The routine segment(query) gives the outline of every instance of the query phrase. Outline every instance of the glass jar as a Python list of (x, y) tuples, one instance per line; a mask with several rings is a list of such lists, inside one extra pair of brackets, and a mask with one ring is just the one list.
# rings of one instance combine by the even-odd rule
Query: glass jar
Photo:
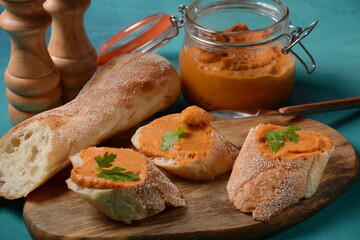
[[(199, 0), (193, 2), (190, 6), (180, 9), (184, 16), (180, 19), (185, 29), (185, 37), (179, 58), (179, 69), (182, 82), (184, 96), (191, 104), (195, 104), (207, 110), (251, 108), (258, 107), (268, 109), (276, 109), (285, 103), (290, 95), (294, 85), (295, 77), (295, 59), (291, 47), (297, 43), (310, 32), (317, 22), (315, 22), (304, 30), (290, 25), (289, 11), (286, 5), (277, 0), (272, 1), (232, 0), (228, 1), (208, 0)], [(305, 48), (301, 45), (312, 61), (314, 68), (306, 70), (310, 73), (316, 68), (312, 58)], [(299, 58), (306, 68), (306, 64)]]
[[(195, 104), (207, 110), (257, 108), (273, 109), (278, 108), (286, 102), (293, 88), (295, 79), (295, 56), (310, 74), (316, 67), (313, 57), (300, 41), (309, 34), (319, 21), (314, 22), (304, 29), (290, 25), (289, 9), (279, 0), (195, 0), (190, 6), (179, 5), (179, 11), (182, 15), (179, 19), (174, 15), (158, 13), (145, 17), (119, 32), (99, 47), (98, 52), (98, 64), (101, 65), (116, 55), (133, 52), (155, 51), (178, 35), (181, 27), (185, 28), (185, 39), (180, 53), (179, 68), (183, 86), (183, 94), (190, 103)], [(302, 48), (312, 64), (311, 69), (291, 48), (297, 44)]]

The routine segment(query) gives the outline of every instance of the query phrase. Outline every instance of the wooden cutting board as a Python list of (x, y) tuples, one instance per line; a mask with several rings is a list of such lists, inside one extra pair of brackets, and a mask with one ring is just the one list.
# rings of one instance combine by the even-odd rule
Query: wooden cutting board
[[(168, 174), (167, 175), (177, 186), (189, 205), (183, 208), (176, 208), (170, 207), (161, 213), (143, 220), (137, 221), (130, 225), (114, 221), (103, 215), (74, 193), (68, 190), (64, 181), (69, 175), (70, 168), (63, 171), (28, 196), (26, 200), (23, 212), (26, 224), (33, 237), (37, 239), (170, 239), (213, 239), (237, 237), (244, 239), (257, 239), (270, 236), (298, 223), (325, 207), (348, 189), (355, 179), (359, 170), (359, 164), (357, 156), (352, 146), (343, 136), (333, 129), (316, 121), (304, 118), (292, 117), (267, 116), (262, 117), (228, 120), (213, 122), (212, 125), (216, 128), (237, 147), (241, 147), (249, 129), (259, 123), (269, 123), (287, 125), (294, 123), (305, 130), (324, 132), (334, 140), (336, 147), (328, 163), (317, 192), (311, 198), (301, 200), (296, 204), (289, 207), (266, 223), (254, 221), (250, 215), (239, 212), (229, 200), (226, 190), (226, 186), (230, 173), (217, 177), (214, 181), (202, 182), (189, 182)], [(112, 147), (120, 147), (128, 145), (130, 134), (122, 137), (115, 138), (103, 144)]]

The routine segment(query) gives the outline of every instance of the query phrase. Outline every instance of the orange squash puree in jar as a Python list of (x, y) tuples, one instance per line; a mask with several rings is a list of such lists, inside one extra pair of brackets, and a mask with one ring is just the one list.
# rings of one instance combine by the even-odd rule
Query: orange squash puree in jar
[(313, 155), (316, 155), (330, 150), (334, 145), (333, 141), (329, 137), (324, 134), (316, 132), (306, 131), (300, 130), (295, 132), (299, 135), (298, 143), (286, 140), (284, 145), (279, 151), (273, 152), (269, 144), (265, 139), (266, 134), (271, 130), (280, 130), (286, 128), (282, 126), (268, 124), (259, 126), (256, 132), (258, 138), (259, 144), (258, 148), (263, 157), (269, 159), (292, 160), (300, 158), (306, 159)]
[[(284, 55), (281, 51), (282, 45), (266, 45), (259, 49), (251, 49), (248, 47), (240, 51), (232, 51), (225, 48), (220, 51), (211, 51), (196, 45), (193, 45), (187, 48), (183, 48), (180, 53), (179, 65), (185, 98), (190, 102), (199, 106), (207, 110), (229, 109), (259, 107), (267, 109), (272, 109), (277, 108), (285, 103), (290, 95), (293, 88), (295, 77), (295, 59), (290, 55)], [(220, 35), (216, 38), (222, 43), (234, 43), (255, 42), (265, 38), (265, 32), (255, 32), (244, 36), (239, 35), (224, 36)], [(223, 32), (235, 32), (250, 31), (245, 25), (239, 24)]]
[[(82, 165), (74, 167), (71, 172), (71, 180), (78, 185), (88, 188), (99, 189), (107, 189), (116, 188), (127, 187), (139, 184), (144, 182), (147, 176), (147, 159), (142, 155), (132, 150), (128, 149), (120, 149), (104, 147), (100, 148), (94, 147), (90, 147), (80, 152), (80, 156), (84, 162)], [(104, 157), (105, 152), (112, 153), (117, 155), (114, 162), (111, 163), (112, 165), (111, 169), (116, 166), (121, 167), (126, 169), (125, 173), (126, 172), (133, 172), (139, 176), (139, 180), (129, 181), (120, 181), (116, 182), (102, 178), (97, 177), (97, 175), (100, 171), (96, 169), (98, 165), (93, 157), (99, 156)]]
[[(140, 143), (140, 152), (141, 152), (148, 156), (155, 157), (161, 157), (175, 159), (178, 165), (189, 163), (205, 156), (211, 148), (214, 139), (215, 133), (214, 129), (208, 124), (212, 120), (212, 116), (204, 110), (194, 106), (186, 109), (181, 113), (168, 115), (157, 119), (145, 126), (141, 129), (139, 141)], [(162, 150), (162, 138), (165, 133), (169, 131), (177, 131), (178, 127), (186, 126), (179, 142), (177, 142), (171, 147), (165, 151)]]

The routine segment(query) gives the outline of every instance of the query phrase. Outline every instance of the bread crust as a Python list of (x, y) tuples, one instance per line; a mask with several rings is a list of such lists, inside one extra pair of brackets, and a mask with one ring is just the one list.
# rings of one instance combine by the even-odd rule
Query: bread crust
[[(70, 178), (66, 180), (67, 186), (100, 211), (109, 217), (117, 221), (122, 221), (129, 224), (134, 220), (139, 220), (156, 214), (164, 210), (168, 206), (182, 207), (187, 205), (176, 186), (161, 172), (157, 169), (158, 168), (147, 159), (147, 172), (145, 181), (139, 184), (127, 187), (121, 187), (110, 189), (93, 189), (80, 186), (74, 183)], [(77, 154), (70, 157), (74, 166), (82, 165), (83, 161), (80, 156)]]
[(317, 155), (313, 155), (306, 159), (300, 158), (289, 161), (277, 159), (266, 159), (262, 157), (258, 149), (258, 143), (256, 133), (258, 126), (249, 131), (242, 148), (236, 160), (229, 180), (227, 185), (227, 189), (230, 199), (234, 204), (236, 208), (243, 212), (252, 212), (252, 215), (255, 220), (267, 221), (274, 215), (303, 198), (312, 196), (315, 192), (320, 182), (320, 179), (333, 149), (328, 152), (324, 152)]
[(24, 197), (70, 163), (68, 156), (72, 155), (87, 147), (95, 145), (112, 136), (125, 131), (145, 120), (157, 112), (164, 110), (178, 98), (181, 88), (179, 77), (174, 67), (164, 58), (158, 55), (150, 53), (138, 53), (119, 56), (111, 60), (106, 64), (100, 67), (74, 100), (58, 108), (41, 113), (17, 125), (2, 137), (0, 141), (0, 195), (9, 199)]
[[(201, 181), (211, 180), (220, 175), (228, 171), (232, 168), (234, 162), (239, 152), (239, 150), (230, 142), (226, 139), (215, 129), (213, 129), (215, 132), (215, 136), (210, 151), (203, 157), (191, 162), (184, 164), (178, 165), (174, 159), (172, 159), (161, 157), (148, 157), (153, 161), (155, 165), (162, 167), (168, 171), (188, 180)], [(131, 140), (134, 146), (138, 149), (140, 149), (140, 144), (139, 139), (141, 135), (141, 131), (142, 127), (136, 131)]]

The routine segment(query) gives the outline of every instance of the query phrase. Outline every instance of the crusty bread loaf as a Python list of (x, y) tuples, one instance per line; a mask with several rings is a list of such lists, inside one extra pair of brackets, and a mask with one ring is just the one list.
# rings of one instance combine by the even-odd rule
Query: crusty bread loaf
[[(185, 200), (181, 196), (180, 192), (177, 188), (163, 173), (158, 170), (156, 166), (149, 161), (143, 156), (147, 162), (146, 179), (142, 182), (138, 184), (125, 187), (121, 187), (106, 189), (98, 189), (82, 187), (75, 183), (70, 178), (66, 181), (69, 188), (80, 195), (84, 199), (103, 213), (114, 220), (130, 223), (134, 220), (139, 220), (156, 214), (164, 210), (168, 206), (173, 206), (177, 207), (186, 206)], [(83, 160), (78, 153), (70, 157), (74, 167), (79, 166), (83, 164)], [(129, 149), (120, 149), (123, 151), (131, 151), (135, 154), (141, 154)]]
[[(230, 142), (221, 135), (217, 130), (213, 128), (215, 132), (214, 138), (210, 147), (210, 149), (205, 156), (190, 162), (183, 164), (178, 164), (175, 159), (168, 158), (157, 156), (149, 157), (154, 163), (154, 164), (163, 168), (185, 179), (199, 181), (210, 180), (228, 171), (232, 168), (234, 162), (239, 152), (239, 150)], [(144, 127), (140, 127), (133, 136), (131, 140), (134, 146), (141, 151), (141, 145), (139, 139), (141, 136), (141, 132)]]
[(95, 145), (108, 138), (131, 128), (159, 111), (163, 110), (175, 101), (180, 93), (181, 87), (178, 75), (173, 66), (164, 58), (158, 55), (150, 53), (137, 53), (121, 56), (113, 59), (106, 64), (100, 67), (75, 99), (67, 104), (58, 108), (44, 112), (29, 119), (16, 126), (1, 138), (0, 143), (0, 195), (10, 199), (24, 197), (33, 190), (70, 163), (69, 156), (78, 152), (82, 149)]
[(278, 213), (290, 205), (295, 203), (304, 197), (309, 197), (314, 194), (320, 182), (321, 177), (334, 147), (329, 151), (323, 152), (317, 155), (313, 155), (306, 159), (298, 158), (293, 160), (265, 159), (259, 151), (256, 131), (259, 126), (250, 129), (248, 134), (241, 150), (235, 162), (227, 187), (230, 201), (234, 202), (235, 207), (244, 212), (252, 212), (253, 219), (264, 221), (269, 220), (270, 217)]

